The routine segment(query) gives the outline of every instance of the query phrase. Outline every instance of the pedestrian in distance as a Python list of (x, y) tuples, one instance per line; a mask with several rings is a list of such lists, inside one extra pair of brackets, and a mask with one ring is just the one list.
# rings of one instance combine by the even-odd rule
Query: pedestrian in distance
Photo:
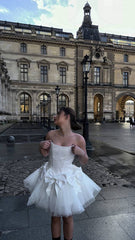
[(53, 240), (61, 240), (61, 220), (63, 220), (63, 228), (64, 240), (73, 240), (73, 230), (74, 226), (73, 221), (73, 214), (79, 214), (85, 211), (85, 208), (95, 201), (95, 198), (101, 190), (101, 187), (97, 185), (94, 181), (83, 172), (81, 166), (79, 167), (72, 163), (76, 155), (81, 164), (87, 164), (88, 160), (88, 156), (86, 150), (86, 145), (85, 140), (82, 135), (78, 134), (73, 131), (74, 130), (80, 129), (80, 125), (76, 122), (75, 112), (72, 108), (68, 107), (62, 107), (54, 119), (54, 124), (60, 128), (53, 130), (51, 130), (47, 133), (46, 140), (40, 142), (40, 151), (43, 156), (46, 157), (48, 156), (48, 161), (39, 168), (37, 169), (26, 178), (24, 180), (24, 186), (30, 190), (31, 194), (27, 202), (27, 206), (34, 204), (39, 207), (51, 213), (51, 231)]

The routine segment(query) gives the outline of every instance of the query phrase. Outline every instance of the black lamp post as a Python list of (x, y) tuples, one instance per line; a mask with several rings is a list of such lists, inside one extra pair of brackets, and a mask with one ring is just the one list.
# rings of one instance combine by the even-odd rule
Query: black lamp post
[(84, 83), (85, 93), (84, 91), (85, 97), (85, 111), (83, 123), (83, 135), (85, 139), (86, 143), (86, 149), (89, 150), (93, 150), (93, 148), (89, 140), (89, 124), (87, 114), (87, 86), (88, 74), (90, 70), (91, 60), (90, 60), (88, 55), (85, 55), (81, 63), (83, 66), (84, 79)]
[(59, 93), (61, 88), (57, 85), (55, 89), (57, 100), (57, 112), (58, 114), (58, 109), (59, 105), (58, 107), (58, 101)]
[[(48, 124), (48, 130), (52, 129), (51, 128), (50, 115), (50, 111), (49, 111)], [(51, 103), (51, 97), (49, 95), (47, 103), (49, 103), (47, 104)]]
[(36, 106), (37, 110), (37, 116), (36, 121), (38, 124), (39, 120), (39, 109), (40, 105), (39, 104)]
[(45, 128), (45, 112), (46, 100), (44, 98), (42, 103), (43, 105), (43, 125)]

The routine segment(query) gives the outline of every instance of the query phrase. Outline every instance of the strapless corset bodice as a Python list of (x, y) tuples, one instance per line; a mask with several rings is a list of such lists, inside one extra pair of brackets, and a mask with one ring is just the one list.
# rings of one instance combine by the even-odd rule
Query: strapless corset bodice
[(51, 141), (50, 151), (49, 149), (49, 154), (48, 167), (52, 167), (51, 168), (56, 170), (54, 171), (59, 171), (63, 170), (67, 167), (71, 166), (74, 159), (74, 155), (72, 151), (71, 146), (63, 146), (57, 145), (52, 142)]

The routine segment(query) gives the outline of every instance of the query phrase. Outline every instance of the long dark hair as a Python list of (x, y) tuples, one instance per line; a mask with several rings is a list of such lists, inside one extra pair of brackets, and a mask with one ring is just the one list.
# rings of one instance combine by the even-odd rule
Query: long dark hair
[(72, 108), (68, 107), (61, 107), (59, 111), (59, 114), (62, 110), (65, 114), (66, 115), (70, 115), (70, 121), (71, 129), (76, 130), (77, 130), (81, 129), (81, 125), (76, 121), (76, 116), (75, 112)]

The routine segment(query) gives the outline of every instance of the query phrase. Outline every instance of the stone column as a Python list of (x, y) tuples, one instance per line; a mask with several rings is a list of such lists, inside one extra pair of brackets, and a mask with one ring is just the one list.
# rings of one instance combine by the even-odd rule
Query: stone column
[(8, 88), (7, 90), (8, 86), (6, 82), (5, 87), (5, 111), (8, 112)]
[(32, 95), (31, 102), (32, 106), (30, 107), (32, 107), (31, 111), (32, 115), (32, 120), (35, 121), (36, 121), (37, 115), (37, 104), (38, 106), (36, 99), (37, 95), (36, 97), (36, 91), (35, 90), (31, 92), (34, 93)]
[(19, 120), (20, 116), (20, 100), (19, 95), (17, 100), (16, 98), (16, 94), (17, 94), (16, 90), (12, 90), (12, 112), (13, 118)]

